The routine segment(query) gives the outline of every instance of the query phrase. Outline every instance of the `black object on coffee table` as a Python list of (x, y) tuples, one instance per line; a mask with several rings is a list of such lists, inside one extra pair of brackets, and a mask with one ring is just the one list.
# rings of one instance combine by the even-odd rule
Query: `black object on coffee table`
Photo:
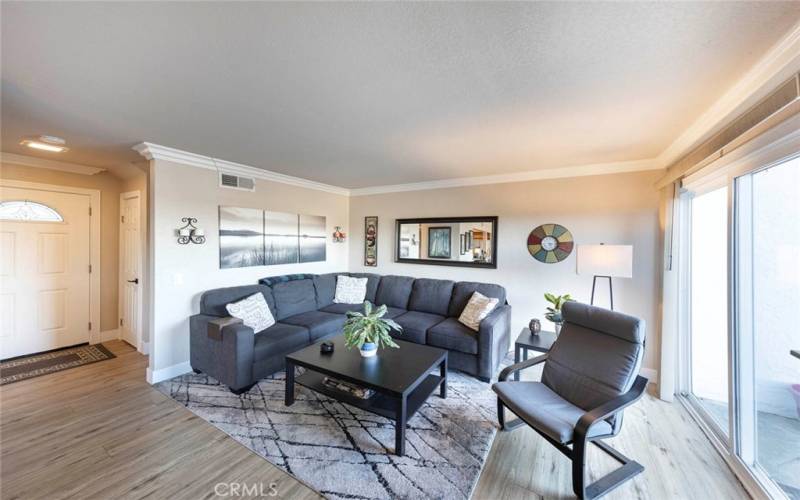
[[(545, 331), (541, 331), (537, 334), (532, 334), (529, 328), (522, 328), (521, 332), (518, 337), (515, 343), (515, 364), (528, 359), (528, 351), (531, 350), (543, 353), (547, 353), (550, 349), (555, 341), (557, 336), (554, 332)], [(519, 382), (519, 371), (514, 372), (514, 380)]]
[[(346, 349), (344, 337), (340, 335), (330, 340), (335, 344), (335, 352), (327, 354), (320, 353), (319, 342), (285, 356), (286, 370), (285, 404), (290, 407), (295, 401), (294, 387), (296, 383), (344, 403), (395, 420), (395, 454), (404, 456), (406, 424), (438, 386), (441, 398), (446, 398), (447, 388), (447, 351), (433, 347), (397, 340), (400, 349), (389, 348), (383, 349), (373, 358), (363, 358), (357, 349)], [(325, 375), (374, 390), (376, 394), (365, 400), (327, 386), (323, 383)], [(295, 376), (296, 366), (306, 368), (303, 374)], [(430, 372), (439, 368), (439, 376)]]

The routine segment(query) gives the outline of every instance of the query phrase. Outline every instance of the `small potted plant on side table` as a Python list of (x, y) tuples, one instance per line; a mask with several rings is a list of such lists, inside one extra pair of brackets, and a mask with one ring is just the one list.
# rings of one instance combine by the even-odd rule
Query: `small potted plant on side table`
[(547, 301), (552, 304), (552, 307), (547, 307), (547, 311), (545, 315), (546, 319), (554, 323), (554, 329), (557, 336), (559, 334), (563, 321), (561, 310), (564, 303), (573, 300), (569, 294), (558, 296), (549, 293), (545, 293), (544, 296)]
[(345, 343), (348, 348), (355, 347), (359, 348), (361, 356), (367, 358), (375, 356), (379, 347), (388, 347), (399, 348), (388, 332), (393, 329), (402, 333), (402, 327), (391, 319), (383, 318), (387, 311), (387, 307), (383, 305), (376, 308), (368, 301), (364, 302), (364, 313), (351, 311), (347, 313), (347, 319), (343, 328)]

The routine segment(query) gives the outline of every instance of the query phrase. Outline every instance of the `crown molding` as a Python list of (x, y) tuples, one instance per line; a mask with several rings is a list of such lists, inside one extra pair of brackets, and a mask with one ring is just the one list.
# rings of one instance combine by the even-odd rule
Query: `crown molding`
[(16, 154), (4, 152), (0, 152), (0, 162), (6, 164), (11, 164), (37, 168), (41, 168), (85, 175), (94, 175), (107, 170), (104, 168), (94, 167), (71, 163)]
[(651, 170), (660, 170), (664, 167), (653, 159), (640, 160), (573, 166), (495, 175), (455, 178), (424, 182), (390, 185), (351, 189), (350, 196), (364, 196), (378, 194), (425, 190), (453, 188), (482, 185), (531, 181), (562, 178), (612, 174)]
[(800, 71), (800, 23), (798, 23), (771, 48), (740, 80), (697, 119), (657, 157), (657, 162), (667, 167), (687, 154), (718, 127), (723, 124), (745, 105), (753, 98), (762, 97), (787, 80), (791, 75)]
[(317, 182), (246, 165), (201, 155), (147, 142), (143, 142), (132, 148), (148, 160), (163, 160), (201, 168), (208, 169), (230, 174), (244, 176), (281, 183), (345, 196), (349, 196), (350, 189)]
[(232, 162), (180, 150), (147, 142), (143, 142), (132, 148), (148, 160), (163, 160), (235, 175), (246, 176), (347, 196), (362, 196), (375, 194), (462, 187), (489, 184), (521, 182), (537, 180), (611, 174), (660, 169), (664, 167), (652, 159), (595, 164), (547, 169), (506, 174), (446, 179), (434, 181), (350, 189), (317, 182)]

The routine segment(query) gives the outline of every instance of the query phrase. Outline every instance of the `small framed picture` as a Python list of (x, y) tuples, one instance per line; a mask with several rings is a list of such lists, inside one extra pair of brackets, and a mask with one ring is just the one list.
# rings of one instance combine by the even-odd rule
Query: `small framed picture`
[(451, 259), (451, 227), (428, 227), (428, 257), (430, 258)]

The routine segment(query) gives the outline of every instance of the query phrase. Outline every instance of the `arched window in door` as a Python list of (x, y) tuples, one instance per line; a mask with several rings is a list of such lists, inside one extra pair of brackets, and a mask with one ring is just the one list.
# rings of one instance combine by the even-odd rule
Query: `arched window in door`
[(0, 202), (0, 220), (12, 221), (54, 222), (64, 222), (63, 217), (54, 209), (43, 204), (24, 200), (16, 200), (14, 201), (6, 201)]

